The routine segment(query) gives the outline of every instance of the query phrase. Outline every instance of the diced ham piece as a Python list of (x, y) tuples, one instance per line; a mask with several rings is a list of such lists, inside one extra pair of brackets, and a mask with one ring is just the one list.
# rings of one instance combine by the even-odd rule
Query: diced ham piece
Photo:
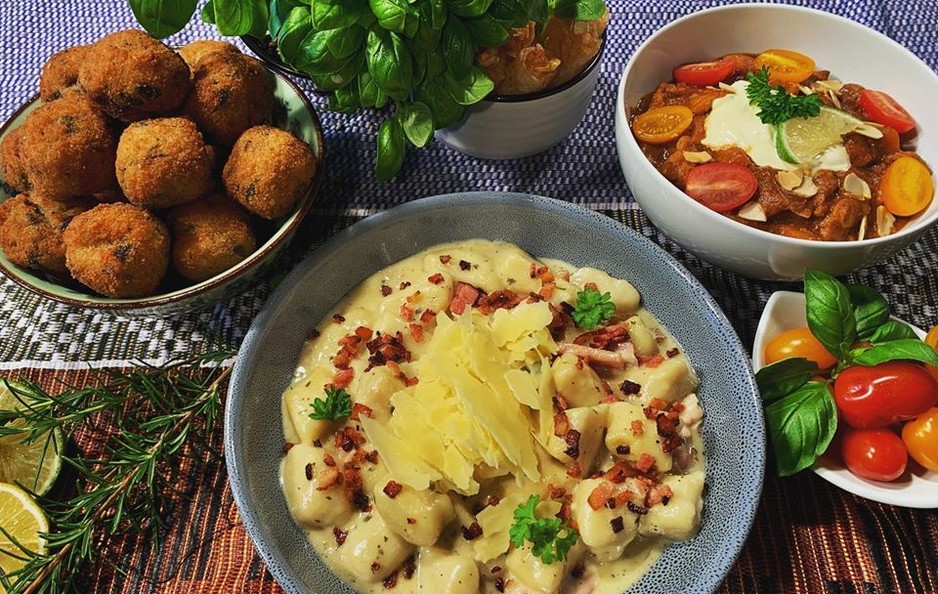
[(454, 295), (449, 307), (450, 312), (459, 315), (465, 311), (466, 307), (470, 307), (474, 304), (480, 293), (478, 289), (466, 283), (460, 282), (456, 286)]

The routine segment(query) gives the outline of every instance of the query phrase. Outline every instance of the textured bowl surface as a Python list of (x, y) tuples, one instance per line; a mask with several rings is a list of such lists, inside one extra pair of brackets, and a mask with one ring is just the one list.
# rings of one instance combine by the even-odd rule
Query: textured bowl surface
[(730, 324), (704, 288), (676, 261), (647, 239), (604, 216), (564, 202), (522, 194), (468, 193), (444, 195), (415, 201), (370, 217), (340, 232), (301, 263), (276, 290), (249, 330), (236, 365), (225, 410), (226, 458), (234, 497), (247, 529), (276, 579), (290, 594), (352, 592), (321, 563), (290, 516), (279, 487), (278, 469), (283, 443), (280, 415), (281, 394), (290, 382), (306, 334), (351, 289), (380, 268), (438, 243), (473, 238), (497, 239), (515, 243), (536, 256), (562, 259), (577, 265), (591, 265), (632, 282), (641, 293), (644, 305), (667, 326), (684, 348), (701, 381), (699, 396), (706, 411), (703, 432), (707, 456), (707, 492), (701, 531), (695, 538), (669, 547), (661, 559), (629, 592), (712, 592), (721, 583), (748, 535), (761, 490), (766, 455), (762, 411), (746, 354)]
[[(812, 468), (815, 473), (838, 487), (861, 497), (882, 503), (913, 508), (938, 508), (938, 474), (911, 463), (905, 473), (895, 481), (889, 482), (871, 481), (856, 476), (847, 469), (836, 453), (823, 455)], [(769, 342), (781, 332), (807, 326), (804, 293), (784, 291), (777, 291), (769, 298), (758, 325), (752, 351), (753, 355), (753, 368), (757, 371), (765, 366), (764, 351)], [(924, 338), (926, 332), (912, 326), (919, 338)]]
[(786, 48), (810, 55), (821, 69), (830, 69), (832, 77), (889, 93), (918, 120), (917, 151), (933, 168), (938, 166), (938, 113), (932, 104), (938, 93), (938, 76), (924, 63), (894, 41), (862, 25), (828, 13), (798, 7), (760, 4), (727, 6), (699, 12), (682, 18), (654, 34), (634, 53), (627, 66), (619, 86), (615, 111), (616, 145), (620, 164), (635, 198), (652, 221), (668, 236), (702, 258), (743, 275), (761, 278), (790, 280), (802, 278), (805, 267), (813, 267), (837, 275), (882, 262), (915, 240), (938, 219), (938, 200), (933, 200), (929, 208), (896, 235), (859, 242), (822, 242), (789, 238), (747, 227), (712, 211), (686, 196), (661, 175), (643, 155), (627, 124), (630, 111), (661, 82), (672, 80), (672, 68), (684, 63), (707, 60), (732, 52), (756, 53), (771, 48)]
[[(288, 215), (276, 221), (277, 228), (255, 252), (235, 266), (205, 281), (153, 296), (131, 299), (115, 299), (95, 295), (78, 286), (63, 286), (42, 275), (13, 264), (0, 251), (0, 272), (18, 284), (43, 297), (77, 307), (114, 311), (126, 316), (170, 315), (203, 307), (232, 296), (242, 291), (275, 260), (283, 248), (287, 246), (315, 199), (323, 172), (325, 152), (321, 126), (317, 115), (304, 95), (289, 79), (271, 72), (270, 76), (274, 82), (275, 107), (273, 124), (289, 131), (308, 144), (317, 157), (317, 172), (309, 190)], [(35, 97), (14, 114), (0, 130), (0, 140), (23, 123), (29, 113), (40, 105), (39, 98)], [(13, 191), (0, 176), (0, 203), (10, 197)]]

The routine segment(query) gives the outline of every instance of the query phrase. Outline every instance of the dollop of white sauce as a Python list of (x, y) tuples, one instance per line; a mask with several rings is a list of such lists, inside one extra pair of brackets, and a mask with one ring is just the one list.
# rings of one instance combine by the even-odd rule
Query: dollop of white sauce
[[(713, 101), (712, 108), (705, 122), (706, 133), (701, 143), (709, 148), (714, 149), (737, 147), (745, 151), (757, 166), (785, 170), (801, 169), (801, 165), (789, 163), (779, 157), (776, 147), (774, 127), (762, 122), (758, 116), (758, 107), (751, 104), (747, 96), (748, 81), (740, 80), (729, 86), (730, 93)], [(842, 142), (830, 147), (816, 159), (814, 163), (806, 164), (813, 173), (820, 170), (845, 171), (850, 169), (850, 159)]]

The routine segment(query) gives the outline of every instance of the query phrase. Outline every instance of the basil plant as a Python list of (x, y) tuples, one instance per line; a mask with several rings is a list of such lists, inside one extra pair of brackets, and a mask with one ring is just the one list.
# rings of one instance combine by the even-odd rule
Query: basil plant
[[(552, 14), (579, 20), (599, 19), (606, 9), (603, 0), (209, 0), (200, 13), (202, 21), (214, 24), (223, 36), (263, 36), (268, 33), (276, 42), (280, 56), (288, 65), (310, 77), (319, 90), (330, 92), (329, 109), (342, 112), (353, 112), (363, 108), (394, 106), (378, 131), (376, 175), (380, 181), (393, 177), (401, 168), (407, 143), (423, 148), (432, 138), (434, 130), (458, 123), (467, 107), (483, 99), (495, 86), (474, 60), (479, 47), (499, 47), (509, 39), (509, 28), (525, 26), (530, 19), (542, 26)], [(128, 0), (136, 18), (149, 33), (162, 39), (179, 31), (193, 18), (199, 0)]]

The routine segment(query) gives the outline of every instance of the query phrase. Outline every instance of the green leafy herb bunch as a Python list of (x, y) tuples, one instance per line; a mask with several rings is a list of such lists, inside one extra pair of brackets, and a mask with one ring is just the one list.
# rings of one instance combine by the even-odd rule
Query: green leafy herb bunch
[[(551, 15), (578, 20), (594, 20), (605, 13), (604, 0), (209, 0), (201, 10), (201, 20), (214, 24), (222, 35), (263, 37), (267, 32), (276, 42), (280, 56), (288, 65), (310, 77), (319, 90), (331, 92), (329, 109), (351, 113), (362, 108), (393, 108), (378, 130), (376, 175), (379, 180), (388, 180), (401, 169), (407, 143), (423, 148), (432, 138), (434, 130), (450, 126), (461, 119), (466, 107), (481, 100), (493, 90), (494, 83), (475, 62), (478, 47), (499, 47), (509, 40), (509, 29), (535, 21), (541, 29)], [(199, 0), (128, 0), (138, 21), (150, 34), (162, 38), (180, 31), (194, 16)]]

